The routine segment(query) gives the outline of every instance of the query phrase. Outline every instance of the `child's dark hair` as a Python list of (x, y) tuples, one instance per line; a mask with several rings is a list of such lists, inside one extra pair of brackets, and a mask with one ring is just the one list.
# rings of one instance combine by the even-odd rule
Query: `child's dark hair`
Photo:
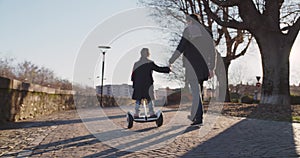
[(141, 57), (146, 58), (149, 56), (149, 49), (147, 48), (142, 48), (141, 52), (139, 53), (141, 53)]
[(196, 21), (200, 23), (200, 21), (197, 15), (195, 14), (189, 14), (188, 16), (187, 14), (186, 20), (189, 21)]

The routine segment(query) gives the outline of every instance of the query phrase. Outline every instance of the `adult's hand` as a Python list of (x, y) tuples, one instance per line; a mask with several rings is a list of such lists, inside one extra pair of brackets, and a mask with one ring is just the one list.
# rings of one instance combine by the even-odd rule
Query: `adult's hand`
[(209, 70), (209, 77), (207, 78), (211, 79), (214, 75), (214, 71), (213, 70)]
[(168, 66), (170, 70), (171, 73), (172, 71), (172, 66), (169, 62), (169, 66)]

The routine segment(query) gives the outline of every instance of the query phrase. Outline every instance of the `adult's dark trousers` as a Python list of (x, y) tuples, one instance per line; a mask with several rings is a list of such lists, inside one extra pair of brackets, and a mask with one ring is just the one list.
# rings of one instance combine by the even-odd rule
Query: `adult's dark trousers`
[(188, 80), (192, 94), (192, 102), (191, 113), (191, 117), (193, 121), (202, 121), (203, 119), (203, 111), (202, 94), (203, 86), (203, 82), (202, 80), (199, 84), (199, 81), (194, 79), (188, 79)]

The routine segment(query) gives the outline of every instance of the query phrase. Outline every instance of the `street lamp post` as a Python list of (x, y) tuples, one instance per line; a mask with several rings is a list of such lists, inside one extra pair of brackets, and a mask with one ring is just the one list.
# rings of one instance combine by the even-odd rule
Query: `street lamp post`
[[(261, 78), (260, 76), (256, 76), (257, 81), (256, 85), (257, 89), (261, 86), (261, 83), (259, 82)], [(255, 90), (254, 95), (254, 100), (256, 100), (257, 102), (258, 98), (258, 90)]]
[(101, 85), (100, 100), (100, 106), (103, 107), (103, 87), (104, 73), (105, 58), (105, 52), (106, 54), (105, 50), (112, 48), (108, 46), (98, 46), (98, 49), (99, 47), (103, 55), (102, 66), (102, 72)]

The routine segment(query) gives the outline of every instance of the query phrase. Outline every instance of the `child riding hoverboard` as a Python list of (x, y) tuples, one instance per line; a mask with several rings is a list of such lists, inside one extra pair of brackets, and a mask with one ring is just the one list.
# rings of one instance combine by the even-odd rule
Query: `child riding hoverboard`
[[(127, 116), (128, 128), (131, 128), (133, 125), (133, 121), (138, 122), (147, 122), (156, 121), (158, 127), (162, 125), (163, 121), (163, 118), (162, 113), (159, 109), (155, 114), (154, 109), (154, 94), (153, 83), (154, 81), (152, 75), (153, 70), (157, 72), (164, 73), (169, 73), (171, 68), (167, 67), (161, 67), (157, 66), (154, 62), (148, 59), (149, 55), (150, 55), (149, 50), (148, 48), (143, 48), (141, 51), (141, 56), (140, 60), (135, 63), (133, 69), (132, 76), (131, 74), (131, 79), (133, 83), (133, 87), (134, 91), (133, 92), (132, 99), (136, 100), (135, 111), (135, 113), (129, 112), (128, 111)], [(141, 102), (143, 102), (144, 111), (143, 115), (140, 115), (140, 110), (139, 110)], [(146, 108), (146, 102), (147, 102), (149, 109), (149, 115)]]

